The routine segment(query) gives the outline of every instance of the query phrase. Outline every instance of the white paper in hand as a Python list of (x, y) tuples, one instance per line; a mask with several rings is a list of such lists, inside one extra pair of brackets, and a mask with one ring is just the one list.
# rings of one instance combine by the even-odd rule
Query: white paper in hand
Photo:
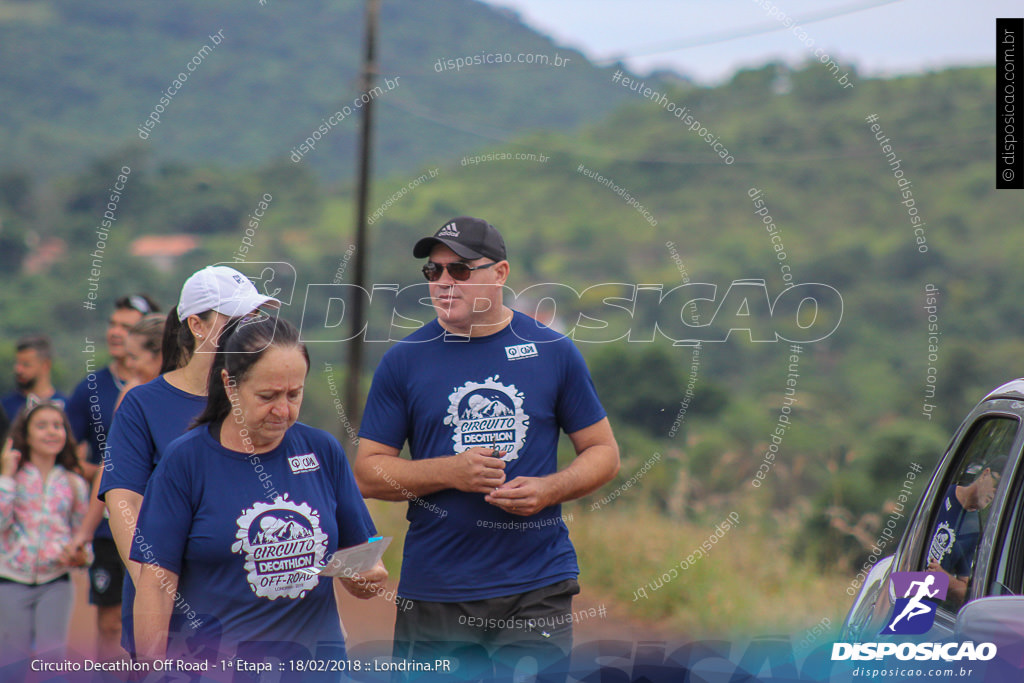
[(325, 576), (349, 578), (356, 574), (366, 571), (374, 567), (380, 560), (384, 552), (394, 537), (378, 537), (365, 543), (335, 552), (323, 567), (310, 569), (305, 571)]

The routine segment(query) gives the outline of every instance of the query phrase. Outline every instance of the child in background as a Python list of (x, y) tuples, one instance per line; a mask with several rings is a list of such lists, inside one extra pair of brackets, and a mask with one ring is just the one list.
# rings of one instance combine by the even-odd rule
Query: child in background
[(22, 412), (15, 421), (0, 453), (0, 616), (0, 664), (20, 661), (25, 668), (21, 675), (8, 668), (0, 668), (4, 680), (21, 679), (31, 656), (62, 659), (67, 638), (72, 598), (69, 568), (88, 565), (87, 549), (73, 549), (70, 544), (73, 531), (81, 522), (87, 509), (88, 486), (82, 476), (71, 429), (63, 409), (56, 404), (44, 401)]

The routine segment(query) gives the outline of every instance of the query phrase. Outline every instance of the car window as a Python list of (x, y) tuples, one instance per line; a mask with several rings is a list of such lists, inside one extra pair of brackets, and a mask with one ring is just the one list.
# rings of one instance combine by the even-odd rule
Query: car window
[(1018, 419), (1007, 416), (985, 416), (976, 421), (960, 444), (954, 461), (931, 514), (930, 529), (919, 568), (928, 571), (943, 571), (951, 577), (946, 599), (940, 603), (940, 608), (955, 613), (964, 602), (974, 573), (977, 552), (990, 512), (990, 507), (1018, 429)]
[(1001, 527), (994, 549), (995, 558), (993, 571), (987, 591), (987, 595), (1024, 595), (1024, 477), (1019, 474), (1007, 499), (1005, 519)]

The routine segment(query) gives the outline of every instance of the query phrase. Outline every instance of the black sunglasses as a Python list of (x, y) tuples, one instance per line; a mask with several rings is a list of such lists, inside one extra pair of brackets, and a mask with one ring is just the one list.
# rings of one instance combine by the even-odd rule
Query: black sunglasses
[(445, 268), (452, 278), (457, 281), (465, 281), (470, 278), (472, 271), (489, 268), (498, 262), (493, 262), (474, 267), (462, 262), (452, 262), (445, 264), (441, 264), (429, 261), (423, 266), (422, 271), (426, 279), (430, 282), (434, 282), (440, 279)]

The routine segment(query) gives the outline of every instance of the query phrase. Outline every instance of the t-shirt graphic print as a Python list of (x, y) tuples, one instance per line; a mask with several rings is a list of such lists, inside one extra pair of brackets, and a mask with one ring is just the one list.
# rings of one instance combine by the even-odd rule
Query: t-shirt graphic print
[(327, 552), (328, 536), (321, 530), (319, 513), (304, 503), (299, 504), (288, 500), (288, 493), (275, 498), (272, 503), (258, 502), (241, 513), (237, 520), (238, 529), (232, 551), (244, 555), (246, 578), (251, 590), (258, 596), (274, 600), (278, 598), (300, 598), (317, 585), (318, 577), (307, 574), (302, 569), (321, 565)]
[(482, 382), (468, 381), (460, 387), (456, 387), (450, 395), (448, 413), (444, 419), (444, 424), (453, 427), (452, 439), (455, 454), (476, 446), (489, 446), (506, 454), (501, 458), (507, 462), (517, 459), (526, 439), (530, 419), (523, 410), (524, 395), (513, 385), (503, 385), (495, 375)]

